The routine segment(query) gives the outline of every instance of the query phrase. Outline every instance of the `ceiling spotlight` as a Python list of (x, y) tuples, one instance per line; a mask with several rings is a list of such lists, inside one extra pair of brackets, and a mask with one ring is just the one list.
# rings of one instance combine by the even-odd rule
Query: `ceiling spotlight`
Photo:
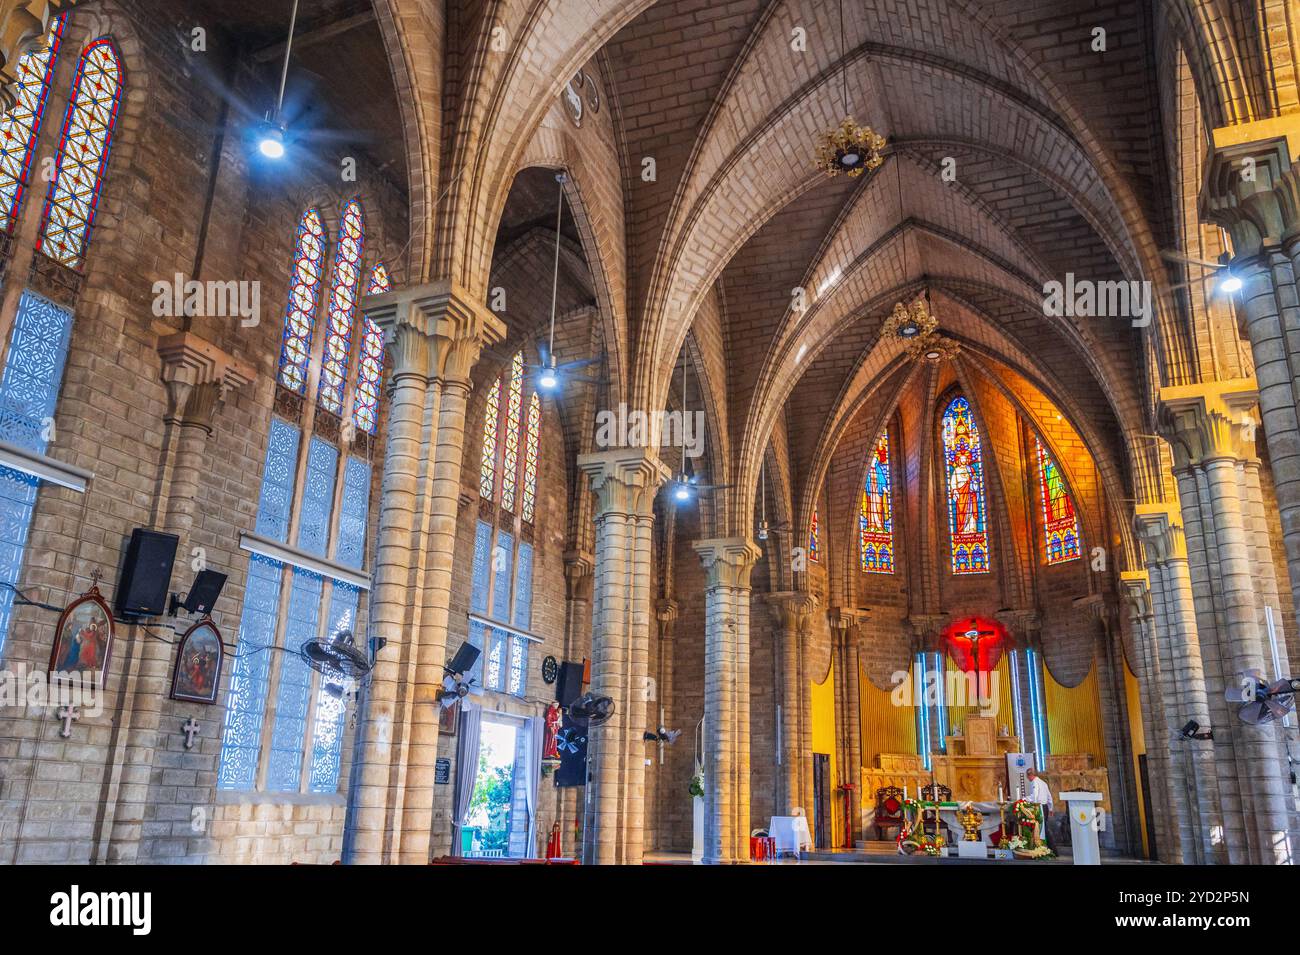
[(552, 357), (550, 362), (540, 373), (538, 379), (538, 387), (545, 391), (554, 391), (558, 386), (559, 382), (557, 370), (555, 366), (554, 358)]
[(275, 160), (283, 158), (286, 152), (284, 142), (284, 128), (269, 120), (263, 126), (259, 134), (258, 147), (259, 151), (264, 157)]
[(1243, 286), (1242, 280), (1230, 271), (1232, 270), (1225, 270), (1222, 277), (1218, 283), (1217, 288), (1226, 294), (1231, 295), (1235, 294), (1241, 290)]
[(690, 500), (691, 495), (689, 485), (679, 482), (676, 486), (674, 492), (674, 499), (680, 502), (685, 502)]

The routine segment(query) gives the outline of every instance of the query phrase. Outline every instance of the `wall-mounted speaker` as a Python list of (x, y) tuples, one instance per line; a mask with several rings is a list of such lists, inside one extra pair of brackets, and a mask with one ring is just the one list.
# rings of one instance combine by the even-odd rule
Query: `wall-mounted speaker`
[(116, 614), (123, 617), (161, 616), (166, 610), (170, 579), (179, 539), (176, 535), (139, 528), (134, 528), (127, 548), (116, 596)]
[(564, 661), (560, 667), (560, 672), (556, 684), (556, 699), (562, 708), (566, 708), (576, 699), (582, 695), (584, 678), (584, 662)]

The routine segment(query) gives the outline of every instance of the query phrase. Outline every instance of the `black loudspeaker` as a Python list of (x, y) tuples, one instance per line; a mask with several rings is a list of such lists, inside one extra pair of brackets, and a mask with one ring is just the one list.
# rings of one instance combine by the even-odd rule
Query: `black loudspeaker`
[(119, 616), (161, 616), (166, 610), (171, 573), (179, 540), (177, 536), (136, 527), (130, 538), (117, 591), (116, 612)]
[(561, 664), (559, 676), (556, 683), (556, 699), (562, 708), (567, 709), (570, 704), (582, 694), (582, 683), (584, 672), (584, 664), (580, 662), (565, 661)]
[(210, 613), (226, 582), (227, 575), (211, 570), (204, 570), (199, 572), (182, 605), (187, 612), (203, 615)]
[(465, 641), (460, 647), (451, 661), (444, 668), (452, 674), (466, 674), (471, 670), (480, 654), (480, 649)]

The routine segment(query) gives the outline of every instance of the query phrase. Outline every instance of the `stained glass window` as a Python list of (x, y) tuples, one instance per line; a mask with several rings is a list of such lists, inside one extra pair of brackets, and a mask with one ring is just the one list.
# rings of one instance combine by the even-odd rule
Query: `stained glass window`
[(1046, 547), (1046, 560), (1048, 564), (1058, 564), (1081, 557), (1079, 528), (1073, 502), (1057, 465), (1039, 438), (1035, 434), (1035, 443), (1038, 466), (1040, 496), (1042, 501)]
[(819, 516), (818, 511), (814, 509), (810, 525), (808, 553), (809, 559), (816, 561), (820, 561), (820, 539)]
[(325, 234), (319, 211), (309, 208), (300, 219), (294, 253), (293, 270), (284, 322), (282, 351), (280, 359), (279, 384), (300, 395), (305, 388), (312, 336), (325, 254)]
[(958, 395), (949, 404), (942, 417), (942, 434), (946, 468), (953, 572), (957, 574), (983, 573), (989, 571), (989, 551), (980, 436), (968, 400)]
[(498, 378), (488, 393), (483, 425), (481, 465), (480, 470), (480, 496), (487, 499), (493, 499), (496, 491), (496, 472), (497, 440), (500, 423), (500, 405), (503, 380)]
[(248, 791), (255, 787), (270, 668), (275, 640), (283, 564), (259, 555), (251, 555), (238, 641), (231, 669), (230, 685), (227, 697), (217, 784), (218, 789)]
[(386, 293), (391, 290), (391, 281), (386, 266), (382, 263), (378, 263), (371, 268), (366, 287), (365, 295), (374, 295)]
[(538, 445), (541, 413), (540, 406), (540, 396), (534, 393), (530, 400), (525, 443), (522, 519), (532, 524), (535, 510), (538, 454)]
[(364, 216), (359, 202), (354, 199), (345, 206), (341, 219), (336, 243), (332, 281), (327, 311), (326, 334), (322, 358), (319, 397), (319, 404), (332, 413), (341, 415), (352, 342), (352, 334), (360, 277), (362, 249), (364, 241)]
[(121, 102), (124, 76), (120, 60), (112, 40), (105, 36), (92, 42), (83, 50), (72, 92), (55, 161), (55, 172), (45, 206), (38, 248), (44, 254), (71, 268), (80, 268), (95, 219), (116, 120)]
[(506, 411), (504, 446), (502, 460), (501, 503), (506, 510), (511, 511), (515, 510), (518, 462), (519, 464), (520, 428), (522, 411), (523, 357), (521, 352), (516, 354), (512, 364)]
[(61, 15), (53, 20), (41, 46), (23, 55), (19, 60), (16, 104), (0, 120), (0, 229), (13, 230), (30, 176), (36, 141), (41, 129), (51, 81), (61, 43), (66, 15)]
[(869, 573), (894, 573), (891, 485), (888, 434), (883, 431), (879, 437), (866, 473), (860, 508), (860, 555), (862, 570)]
[(306, 740), (307, 720), (311, 700), (312, 670), (297, 651), (305, 641), (316, 638), (324, 581), (320, 575), (295, 567), (293, 571), (284, 639), (284, 647), (291, 652), (280, 654), (280, 668), (267, 771), (267, 790), (275, 792), (298, 792), (301, 786), (302, 758)]
[[(59, 394), (71, 333), (72, 313), (27, 290), (19, 301), (0, 389), (0, 439), (30, 451), (44, 453)], [(0, 467), (0, 582), (17, 587), (39, 487), (39, 480), (29, 474)], [(4, 646), (12, 614), (14, 592), (8, 587), (0, 587), (0, 653)]]

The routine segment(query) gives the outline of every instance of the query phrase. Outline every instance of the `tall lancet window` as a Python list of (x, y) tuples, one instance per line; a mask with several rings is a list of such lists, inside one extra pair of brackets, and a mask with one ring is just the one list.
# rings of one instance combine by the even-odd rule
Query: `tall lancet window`
[[(356, 199), (341, 208), (330, 293), (321, 329), (321, 371), (316, 412), (302, 400), (278, 402), (270, 426), (254, 533), (242, 535), (239, 546), (251, 555), (223, 730), (217, 789), (305, 794), (337, 794), (341, 776), (349, 682), (340, 674), (321, 674), (310, 668), (299, 651), (305, 642), (348, 631), (357, 647), (366, 646), (366, 559), (373, 467), (368, 450), (378, 425), (384, 342), (379, 326), (364, 316), (357, 327), (356, 305), (363, 278), (364, 215)], [(308, 209), (299, 220), (290, 274), (278, 384), (294, 396), (306, 397), (328, 239), (319, 209)], [(376, 265), (365, 280), (368, 295), (389, 290), (385, 267)], [(356, 431), (338, 426), (348, 413)]]
[(1081, 557), (1079, 527), (1072, 499), (1057, 465), (1039, 437), (1035, 435), (1035, 443), (1039, 480), (1039, 490), (1043, 510), (1046, 562), (1051, 565), (1067, 562)]
[(123, 67), (113, 41), (106, 36), (87, 44), (82, 54), (56, 156), (54, 176), (45, 205), (38, 249), (47, 256), (72, 269), (80, 269), (95, 220), (116, 121), (121, 103), (124, 83)]
[(811, 520), (809, 530), (808, 556), (810, 560), (819, 562), (821, 558), (821, 543), (819, 513), (815, 508)]
[(862, 571), (870, 573), (894, 573), (893, 523), (888, 433), (884, 430), (877, 440), (865, 478), (860, 510), (860, 549)]
[(62, 39), (66, 15), (60, 15), (52, 21), (41, 46), (23, 55), (18, 64), (18, 88), (15, 106), (0, 119), (0, 230), (13, 231), (30, 177), (36, 142), (41, 130), (50, 87)]
[(322, 407), (336, 415), (342, 415), (344, 390), (346, 386), (353, 338), (352, 332), (361, 273), (361, 261), (364, 238), (364, 216), (359, 202), (353, 199), (344, 208), (339, 227), (335, 250), (334, 265), (327, 310), (326, 333), (322, 358), (319, 402)]
[(540, 453), (541, 401), (537, 392), (528, 393), (523, 351), (513, 356), (508, 373), (497, 379), (487, 392), (482, 433), (479, 479), (480, 507), (472, 569), (469, 638), (482, 652), (471, 676), (486, 689), (521, 696), (526, 694), (528, 650), (537, 638), (531, 633), (532, 585), (534, 550), (532, 544)]
[(989, 549), (985, 495), (980, 436), (968, 400), (963, 396), (958, 396), (949, 403), (942, 417), (942, 435), (946, 466), (952, 566), (954, 574), (984, 573), (989, 571)]

